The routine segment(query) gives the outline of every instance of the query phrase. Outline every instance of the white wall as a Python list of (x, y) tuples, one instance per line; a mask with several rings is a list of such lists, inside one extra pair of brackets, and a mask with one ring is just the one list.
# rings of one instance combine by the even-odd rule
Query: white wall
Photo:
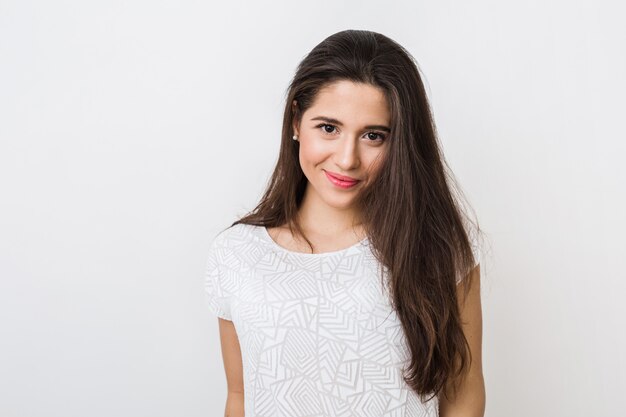
[(347, 28), (376, 30), (400, 42), (417, 58), (425, 77), (446, 156), (491, 240), (483, 261), (484, 368), (487, 387), (487, 416), (613, 416), (621, 413), (626, 370), (624, 322), (626, 206), (624, 99), (626, 95), (626, 36), (623, 27), (624, 7), (615, 1), (344, 2), (255, 2), (214, 5), (206, 1), (0, 1), (0, 416), (78, 416), (218, 416), (223, 412), (225, 385), (216, 318), (207, 313), (203, 290), (204, 254), (214, 233), (254, 206), (272, 169), (278, 148), (284, 92), (299, 60), (324, 37)]

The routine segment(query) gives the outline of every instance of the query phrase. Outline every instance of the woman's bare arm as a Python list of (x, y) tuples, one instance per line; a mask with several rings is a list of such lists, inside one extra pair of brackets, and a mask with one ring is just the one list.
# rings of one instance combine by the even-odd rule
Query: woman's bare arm
[(486, 397), (482, 366), (482, 314), (480, 294), (480, 266), (478, 264), (468, 276), (470, 288), (466, 298), (463, 298), (463, 292), (460, 283), (457, 298), (460, 311), (463, 330), (471, 351), (472, 361), (469, 371), (462, 381), (456, 398), (450, 401), (446, 400), (442, 394), (439, 398), (439, 417), (484, 417)]
[(243, 370), (241, 352), (238, 337), (233, 322), (218, 317), (222, 354), (227, 383), (228, 396), (227, 397), (224, 417), (244, 417), (244, 395)]

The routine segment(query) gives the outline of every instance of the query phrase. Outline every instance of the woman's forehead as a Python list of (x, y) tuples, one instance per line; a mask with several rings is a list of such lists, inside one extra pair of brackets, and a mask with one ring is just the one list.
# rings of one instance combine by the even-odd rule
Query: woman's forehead
[(313, 103), (306, 113), (308, 119), (320, 117), (332, 118), (344, 123), (364, 123), (382, 125), (388, 125), (390, 115), (386, 98), (384, 92), (379, 88), (370, 84), (358, 83), (346, 80), (341, 80), (326, 86), (319, 91)]

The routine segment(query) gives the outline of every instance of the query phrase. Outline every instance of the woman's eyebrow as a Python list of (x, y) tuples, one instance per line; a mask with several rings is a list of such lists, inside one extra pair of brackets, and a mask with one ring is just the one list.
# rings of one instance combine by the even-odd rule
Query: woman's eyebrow
[[(343, 125), (340, 121), (336, 119), (323, 116), (318, 116), (311, 119), (309, 120), (313, 121), (317, 120), (324, 121), (330, 123), (335, 124), (339, 126), (343, 126)], [(390, 128), (386, 126), (382, 125), (369, 125), (364, 127), (366, 128), (364, 129), (373, 129), (382, 130), (387, 132), (390, 133)]]

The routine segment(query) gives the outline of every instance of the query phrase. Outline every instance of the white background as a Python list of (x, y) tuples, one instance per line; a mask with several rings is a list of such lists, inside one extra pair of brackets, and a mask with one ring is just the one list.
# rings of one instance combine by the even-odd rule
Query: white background
[(445, 155), (489, 239), (483, 261), (484, 368), (487, 392), (487, 416), (614, 416), (622, 413), (625, 382), (626, 204), (625, 53), (624, 8), (616, 1), (467, 1), (231, 2), (217, 5), (207, 1), (1, 1), (0, 12), (0, 413), (3, 417), (222, 416), (226, 391), (216, 318), (208, 313), (203, 291), (205, 253), (215, 233), (255, 206), (274, 165), (278, 149), (285, 90), (299, 61), (326, 36), (344, 29), (370, 29), (387, 35), (407, 48), (418, 60), (432, 103)]

